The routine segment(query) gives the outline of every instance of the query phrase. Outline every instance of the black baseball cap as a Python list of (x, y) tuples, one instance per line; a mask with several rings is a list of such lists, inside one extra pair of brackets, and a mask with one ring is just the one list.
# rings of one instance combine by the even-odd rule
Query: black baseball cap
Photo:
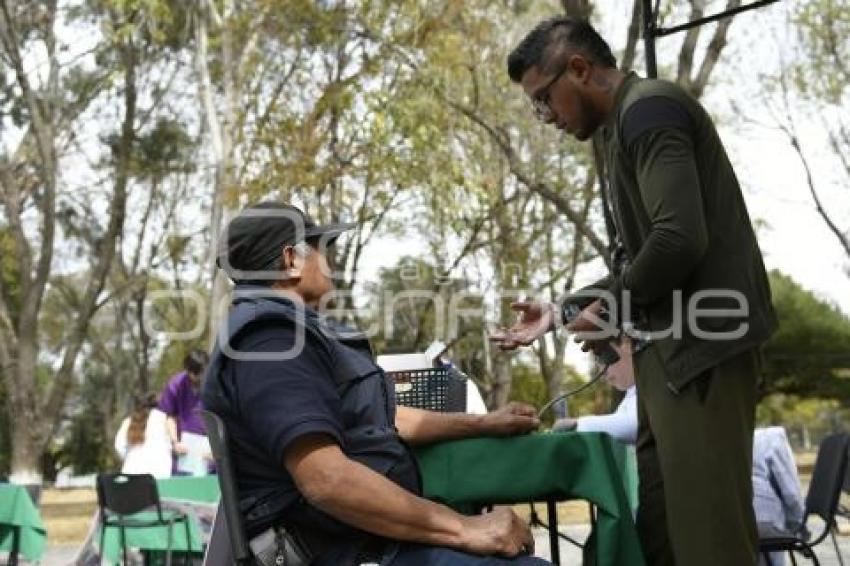
[(240, 212), (227, 226), (219, 242), (217, 263), (233, 281), (266, 281), (280, 279), (279, 266), (283, 247), (306, 241), (312, 243), (317, 241), (324, 247), (331, 245), (340, 234), (355, 227), (357, 223), (343, 223), (320, 225), (295, 206), (276, 202), (262, 202), (250, 206)]

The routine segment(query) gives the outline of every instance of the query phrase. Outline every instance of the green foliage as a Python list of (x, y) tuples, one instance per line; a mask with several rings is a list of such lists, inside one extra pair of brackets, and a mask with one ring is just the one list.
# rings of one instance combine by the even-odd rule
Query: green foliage
[(839, 401), (834, 399), (806, 398), (794, 395), (788, 395), (779, 393), (770, 396), (762, 400), (757, 407), (757, 426), (784, 426), (788, 432), (793, 445), (807, 448), (813, 444), (817, 444), (822, 437), (833, 432), (846, 429), (846, 424), (850, 419), (850, 410)]
[(850, 40), (850, 3), (838, 0), (808, 0), (800, 2), (795, 18), (795, 22), (806, 58), (795, 67), (796, 85), (800, 91), (815, 98), (820, 98), (830, 103), (840, 105), (850, 86)]
[[(545, 405), (549, 400), (549, 398), (545, 384), (541, 378), (538, 369), (528, 364), (518, 363), (513, 366), (513, 385), (511, 389), (510, 400), (520, 402), (526, 403), (539, 408)], [(551, 421), (551, 413), (545, 417)]]
[[(394, 267), (381, 270), (377, 283), (367, 285), (368, 303), (376, 308), (361, 321), (364, 327), (375, 327), (381, 329), (373, 342), (378, 353), (407, 353), (424, 351), (433, 341), (440, 340), (451, 346), (451, 359), (465, 372), (474, 378), (480, 378), (485, 364), (481, 345), (485, 332), (483, 299), (475, 293), (467, 281), (444, 277), (443, 270), (426, 261), (405, 256)], [(466, 294), (461, 302), (458, 298), (457, 309), (453, 308), (452, 300), (460, 294)]]
[[(56, 442), (48, 448), (53, 453), (58, 467), (72, 466), (75, 474), (87, 474), (120, 469), (120, 463), (114, 449), (114, 436), (110, 436), (110, 432), (114, 433), (111, 426), (112, 416), (104, 408), (112, 404), (112, 400), (104, 399), (104, 393), (112, 390), (111, 383), (112, 377), (99, 372), (89, 364), (86, 382), (75, 414), (69, 421), (63, 433), (61, 442)], [(119, 412), (123, 415), (125, 407), (121, 407)]]
[(186, 47), (191, 37), (191, 18), (192, 8), (191, 4), (180, 0), (87, 0), (84, 6), (75, 6), (69, 13), (70, 19), (91, 19), (100, 22), (106, 35), (118, 45), (131, 41), (137, 41), (153, 48), (162, 48), (172, 51), (177, 51)]
[(20, 275), (18, 271), (18, 263), (14, 261), (15, 255), (13, 239), (10, 229), (2, 224), (0, 224), (0, 279), (0, 290), (3, 294), (2, 299), (8, 307), (12, 319), (16, 321), (22, 297), (22, 291), (20, 283)]
[[(9, 474), (11, 465), (11, 432), (9, 420), (9, 411), (0, 411), (0, 477), (4, 477)], [(0, 406), (6, 406), (7, 398), (6, 385), (7, 381), (0, 371)]]
[[(546, 385), (541, 376), (539, 369), (526, 363), (518, 362), (513, 365), (512, 369), (513, 379), (509, 400), (527, 403), (539, 409), (551, 400)], [(584, 415), (605, 413), (610, 412), (615, 391), (603, 382), (566, 400), (569, 415), (574, 417)], [(568, 367), (561, 379), (559, 391), (564, 392), (576, 389), (587, 382), (586, 378), (580, 375), (574, 370)], [(543, 426), (551, 426), (555, 419), (555, 412), (552, 408), (546, 414), (542, 416)]]
[(850, 319), (833, 305), (825, 302), (801, 287), (788, 276), (773, 270), (769, 275), (774, 303), (780, 322), (778, 330), (764, 346), (764, 369), (765, 385), (764, 394), (779, 392), (801, 396), (850, 400), (850, 379), (840, 371), (850, 368)]
[(187, 132), (183, 124), (171, 118), (161, 117), (149, 132), (139, 136), (136, 140), (134, 150), (134, 172), (138, 177), (160, 179), (170, 174), (179, 173), (190, 173), (195, 169), (195, 165), (189, 160), (195, 148), (195, 142)]

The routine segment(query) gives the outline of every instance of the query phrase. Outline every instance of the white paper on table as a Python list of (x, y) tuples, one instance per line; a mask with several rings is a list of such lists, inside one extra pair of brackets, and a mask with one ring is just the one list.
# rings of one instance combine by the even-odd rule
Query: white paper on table
[(208, 474), (208, 457), (211, 452), (210, 444), (206, 436), (188, 432), (181, 432), (181, 443), (187, 447), (188, 452), (178, 458), (177, 469), (184, 473), (188, 473), (194, 476), (203, 476)]

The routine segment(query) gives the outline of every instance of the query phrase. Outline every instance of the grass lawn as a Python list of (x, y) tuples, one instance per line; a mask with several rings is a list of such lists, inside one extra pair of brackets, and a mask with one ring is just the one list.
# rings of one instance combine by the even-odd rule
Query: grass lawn
[(83, 541), (88, 531), (97, 507), (96, 492), (92, 489), (51, 489), (43, 490), (41, 498), (41, 515), (48, 533), (48, 545), (78, 543)]
[[(41, 514), (48, 533), (48, 544), (67, 544), (83, 542), (97, 507), (96, 493), (93, 489), (50, 489), (43, 490), (41, 504)], [(585, 524), (589, 522), (588, 504), (583, 501), (570, 501), (557, 504), (559, 525)], [(804, 490), (807, 489), (814, 460), (814, 453), (796, 455)], [(513, 506), (518, 515), (524, 519), (528, 519), (531, 507), (527, 504)], [(547, 521), (545, 504), (539, 503), (535, 506), (541, 520)], [(841, 522), (842, 531), (848, 528), (847, 523)]]
[[(41, 515), (48, 533), (48, 545), (78, 543), (84, 540), (97, 507), (96, 493), (93, 489), (51, 489), (43, 490), (41, 504)], [(563, 525), (588, 523), (588, 504), (581, 501), (562, 502), (558, 506), (558, 522)], [(514, 505), (515, 510), (523, 519), (527, 519), (530, 513), (530, 505)], [(547, 521), (545, 504), (536, 504), (536, 510), (542, 521)]]

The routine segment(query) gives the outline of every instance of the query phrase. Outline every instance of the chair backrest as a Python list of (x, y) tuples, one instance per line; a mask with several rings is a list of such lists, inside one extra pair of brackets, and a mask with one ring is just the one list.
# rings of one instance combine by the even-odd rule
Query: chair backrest
[(848, 461), (847, 468), (843, 485), (843, 491), (848, 494), (850, 494), (850, 448), (848, 448)]
[(208, 437), (216, 466), (221, 493), (221, 501), (231, 545), (232, 557), (237, 564), (253, 564), (254, 559), (245, 534), (239, 504), (239, 500), (236, 488), (236, 480), (231, 460), (226, 429), (223, 421), (214, 413), (205, 410), (201, 413), (205, 424)]
[(847, 473), (848, 449), (850, 445), (850, 436), (844, 433), (838, 433), (825, 437), (820, 445), (817, 455), (809, 489), (806, 498), (806, 515), (814, 514), (820, 517), (825, 523), (827, 533), (833, 523), (846, 473)]
[(457, 369), (451, 368), (449, 371), (450, 378), (447, 389), (446, 412), (460, 412), (462, 413), (467, 411), (467, 383), (468, 377)]
[(120, 515), (130, 515), (151, 507), (156, 507), (159, 518), (162, 518), (160, 503), (156, 481), (151, 474), (142, 474), (105, 473), (97, 475), (96, 486), (98, 502), (102, 512), (107, 511)]

